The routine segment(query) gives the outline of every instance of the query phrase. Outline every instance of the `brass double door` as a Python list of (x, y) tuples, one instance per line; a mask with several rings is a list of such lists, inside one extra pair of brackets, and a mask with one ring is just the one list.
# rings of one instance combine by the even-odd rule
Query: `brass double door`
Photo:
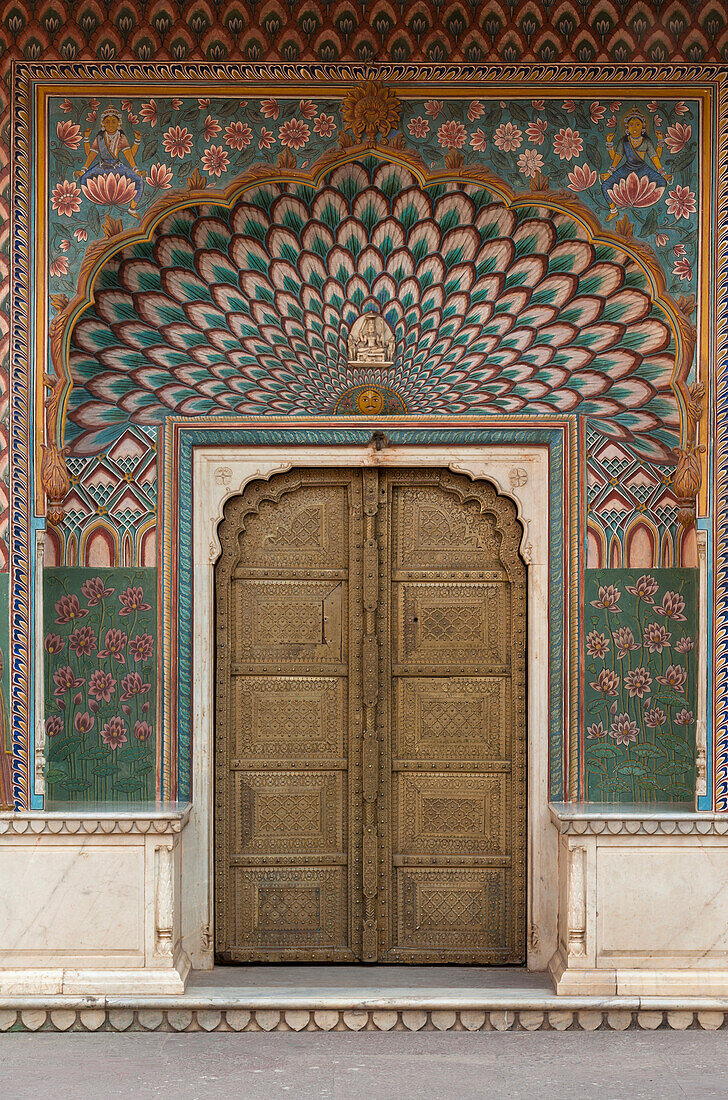
[(346, 962), (511, 964), (525, 961), (526, 869), (525, 671), (526, 571), (518, 551), (522, 533), (513, 505), (489, 484), (439, 469), (303, 469), (253, 483), (227, 504), (220, 530), (223, 552), (216, 570), (216, 759), (215, 944), (220, 961), (339, 961)]

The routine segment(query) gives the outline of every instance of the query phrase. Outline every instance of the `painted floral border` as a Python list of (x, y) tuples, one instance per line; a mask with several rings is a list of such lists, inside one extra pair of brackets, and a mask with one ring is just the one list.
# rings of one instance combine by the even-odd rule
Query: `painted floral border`
[[(519, 98), (399, 99), (393, 93), (390, 142), (417, 155), (431, 169), (469, 165), (488, 168), (515, 189), (549, 190), (577, 194), (605, 224), (614, 218), (621, 231), (654, 247), (672, 295), (695, 294), (698, 232), (698, 104), (684, 98), (594, 97)], [(71, 91), (51, 101), (49, 145), (49, 260), (52, 292), (74, 293), (78, 270), (88, 243), (111, 231), (104, 218), (109, 214), (129, 229), (159, 195), (172, 188), (185, 188), (192, 177), (198, 187), (219, 187), (256, 164), (306, 167), (352, 140), (346, 102), (320, 97), (133, 96), (112, 99), (74, 95)], [(628, 118), (636, 109), (643, 116), (648, 147), (659, 153), (663, 175), (656, 174), (649, 153), (633, 172), (614, 172)], [(122, 145), (102, 170), (98, 146), (103, 115), (111, 109), (119, 115)]]

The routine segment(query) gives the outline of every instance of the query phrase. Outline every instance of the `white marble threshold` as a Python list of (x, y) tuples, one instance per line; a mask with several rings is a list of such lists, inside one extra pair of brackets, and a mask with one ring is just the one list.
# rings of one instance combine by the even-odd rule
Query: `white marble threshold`
[(0, 1011), (36, 1009), (127, 1009), (186, 1010), (243, 1008), (288, 1010), (325, 1008), (338, 1010), (417, 1009), (432, 1011), (443, 1009), (468, 1010), (581, 1010), (637, 1012), (644, 1009), (667, 1011), (715, 1011), (728, 1014), (728, 996), (557, 995), (547, 972), (533, 973), (521, 968), (429, 967), (286, 966), (276, 967), (225, 967), (192, 972), (184, 993), (164, 996), (150, 994), (9, 996), (0, 998)]

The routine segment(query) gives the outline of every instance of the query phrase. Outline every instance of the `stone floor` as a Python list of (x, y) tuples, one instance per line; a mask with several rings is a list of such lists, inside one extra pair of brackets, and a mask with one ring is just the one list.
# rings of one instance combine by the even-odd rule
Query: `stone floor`
[(545, 972), (533, 973), (521, 967), (414, 966), (352, 965), (256, 965), (220, 966), (211, 971), (193, 971), (188, 982), (187, 993), (198, 994), (227, 990), (326, 989), (369, 990), (373, 993), (385, 990), (467, 989), (553, 992), (553, 984)]
[(728, 1046), (725, 1035), (703, 1031), (613, 1032), (514, 1032), (466, 1034), (404, 1033), (220, 1034), (0, 1034), (0, 1095), (11, 1100), (154, 1100), (396, 1100), (682, 1100), (693, 1095), (703, 1100), (724, 1100), (728, 1092)]

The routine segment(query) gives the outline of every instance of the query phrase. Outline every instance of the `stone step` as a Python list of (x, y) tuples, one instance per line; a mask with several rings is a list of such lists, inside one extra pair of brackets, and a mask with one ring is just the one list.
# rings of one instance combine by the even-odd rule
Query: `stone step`
[(259, 990), (227, 988), (201, 993), (197, 990), (175, 997), (21, 997), (0, 999), (0, 1031), (93, 1032), (154, 1031), (170, 1032), (229, 1031), (437, 1031), (580, 1030), (673, 1029), (715, 1030), (727, 1026), (728, 1000), (699, 998), (565, 997), (534, 990), (435, 989), (346, 989), (336, 988)]

